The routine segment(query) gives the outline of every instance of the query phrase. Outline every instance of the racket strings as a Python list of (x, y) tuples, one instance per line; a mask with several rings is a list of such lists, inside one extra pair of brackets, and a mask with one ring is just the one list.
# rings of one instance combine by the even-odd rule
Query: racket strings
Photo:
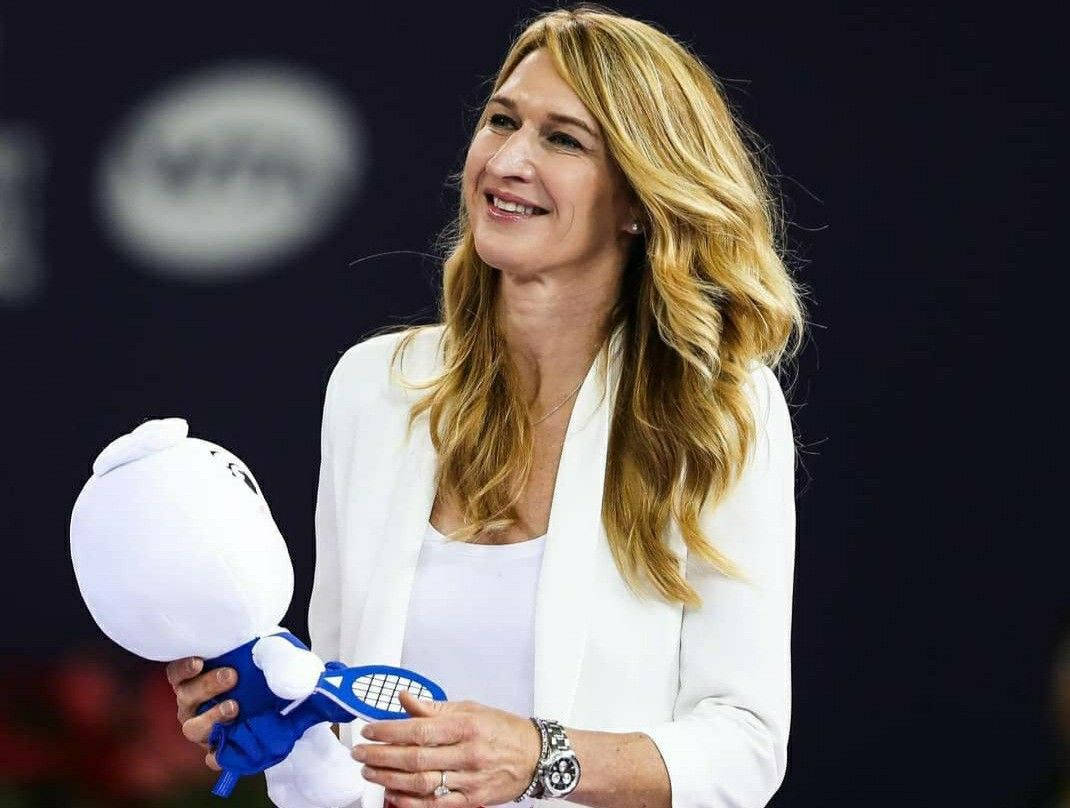
[(391, 674), (372, 674), (359, 677), (353, 682), (353, 691), (356, 696), (366, 703), (378, 709), (396, 712), (404, 712), (398, 697), (399, 691), (407, 691), (419, 698), (433, 699), (433, 695), (423, 684), (407, 677)]

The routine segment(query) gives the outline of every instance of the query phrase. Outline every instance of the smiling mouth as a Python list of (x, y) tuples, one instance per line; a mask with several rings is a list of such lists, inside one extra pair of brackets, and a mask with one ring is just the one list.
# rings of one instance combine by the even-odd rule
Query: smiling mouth
[[(512, 213), (516, 215), (525, 215), (523, 214), (519, 214), (515, 211), (508, 211), (494, 206), (493, 199), (493, 195), (489, 193), (485, 193), (484, 196), (488, 205), (503, 213)], [(537, 206), (529, 206), (534, 208), (534, 213), (528, 215), (537, 216), (547, 214), (548, 211)]]

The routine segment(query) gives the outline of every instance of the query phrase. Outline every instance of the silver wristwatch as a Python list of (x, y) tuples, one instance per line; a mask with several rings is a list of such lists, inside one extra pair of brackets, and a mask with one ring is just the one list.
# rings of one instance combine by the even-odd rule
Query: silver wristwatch
[(527, 790), (513, 801), (518, 802), (527, 797), (532, 797), (537, 799), (562, 798), (572, 793), (578, 785), (580, 774), (580, 764), (562, 726), (556, 720), (531, 717), (532, 721), (539, 730), (542, 740), (541, 752), (532, 781)]

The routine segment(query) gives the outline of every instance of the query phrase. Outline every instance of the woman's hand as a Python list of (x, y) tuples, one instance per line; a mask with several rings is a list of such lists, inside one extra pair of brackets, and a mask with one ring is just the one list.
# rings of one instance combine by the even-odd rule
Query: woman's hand
[[(413, 717), (408, 719), (373, 722), (363, 728), (362, 736), (382, 743), (360, 744), (354, 747), (353, 756), (365, 763), (363, 777), (386, 787), (386, 799), (399, 808), (460, 808), (508, 803), (525, 791), (530, 783), (541, 753), (541, 735), (530, 719), (471, 701), (421, 701), (407, 691), (402, 691), (399, 696), (403, 709)], [(435, 798), (433, 792), (440, 784), (443, 769), (447, 774), (446, 785), (452, 794)]]
[(207, 741), (214, 723), (230, 723), (238, 714), (238, 704), (233, 699), (227, 700), (196, 716), (196, 711), (199, 706), (213, 697), (230, 690), (237, 682), (237, 673), (233, 668), (223, 667), (200, 673), (204, 661), (194, 656), (169, 662), (166, 667), (167, 679), (176, 694), (178, 707), (178, 719), (185, 737), (205, 749), (207, 753), (205, 760), (207, 766), (216, 771), (221, 770)]

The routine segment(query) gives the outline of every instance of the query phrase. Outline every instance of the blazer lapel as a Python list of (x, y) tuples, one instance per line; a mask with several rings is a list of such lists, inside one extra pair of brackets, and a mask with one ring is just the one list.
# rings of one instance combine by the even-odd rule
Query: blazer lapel
[[(534, 621), (534, 714), (565, 723), (569, 722), (589, 627), (589, 612), (581, 604), (599, 596), (593, 566), (597, 545), (607, 540), (600, 517), (611, 413), (618, 378), (621, 328), (612, 334), (608, 352), (603, 351), (588, 371), (571, 414), (557, 474), (536, 597)], [(435, 495), (436, 456), (424, 414), (415, 425), (390, 489), (387, 521), (396, 531), (381, 542), (350, 660), (351, 665), (385, 664), (399, 666), (411, 591), (422, 544)]]
[(534, 629), (535, 638), (533, 711), (536, 715), (566, 723), (570, 721), (592, 614), (583, 604), (599, 599), (599, 578), (594, 568), (595, 549), (606, 540), (601, 514), (604, 479), (612, 404), (616, 389), (619, 329), (611, 339), (608, 357), (604, 351), (590, 368), (570, 417), (555, 482), (547, 537), (536, 595)]

